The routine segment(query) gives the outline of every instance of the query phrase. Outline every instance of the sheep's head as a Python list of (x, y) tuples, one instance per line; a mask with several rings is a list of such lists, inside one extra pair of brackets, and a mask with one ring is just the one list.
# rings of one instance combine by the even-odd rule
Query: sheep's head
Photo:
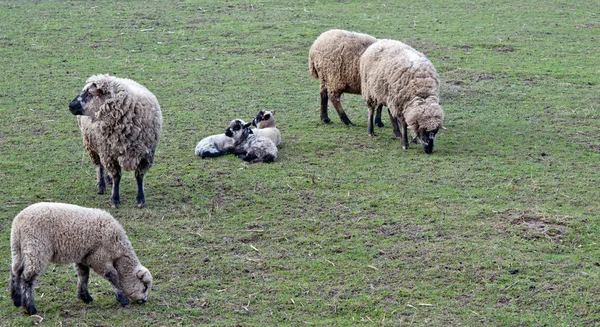
[(97, 118), (98, 112), (106, 103), (115, 102), (114, 95), (120, 91), (120, 86), (115, 77), (108, 75), (94, 75), (87, 80), (87, 83), (79, 94), (69, 105), (70, 112), (74, 115), (84, 115), (93, 118)]
[(229, 125), (225, 131), (225, 135), (234, 139), (236, 143), (241, 141), (245, 139), (248, 135), (252, 133), (249, 127), (250, 127), (251, 123), (247, 123), (240, 119), (236, 119), (231, 121)]
[(260, 110), (252, 122), (252, 125), (255, 126), (260, 129), (260, 128), (275, 127), (275, 122), (274, 117), (275, 111), (270, 111)]
[(141, 265), (137, 265), (139, 266), (133, 268), (133, 270), (123, 274), (121, 277), (121, 281), (124, 293), (131, 301), (136, 303), (141, 304), (146, 302), (148, 298), (148, 294), (152, 284), (152, 276), (149, 270)]
[(413, 138), (413, 143), (419, 141), (423, 147), (423, 151), (428, 154), (432, 154), (436, 135), (440, 129), (444, 129), (443, 124), (443, 112), (441, 107), (438, 102), (437, 98), (433, 99), (428, 98), (426, 99), (417, 100), (414, 104), (414, 106), (405, 117), (407, 123)]

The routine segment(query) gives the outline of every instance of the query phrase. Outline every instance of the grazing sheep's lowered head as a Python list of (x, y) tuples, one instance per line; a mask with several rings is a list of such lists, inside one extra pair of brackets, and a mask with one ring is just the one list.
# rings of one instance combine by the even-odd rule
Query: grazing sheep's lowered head
[[(119, 273), (125, 271), (125, 275), (120, 275), (119, 277), (122, 282), (123, 291), (129, 299), (139, 304), (147, 302), (148, 294), (152, 284), (152, 276), (149, 270), (145, 267), (139, 264), (135, 269), (117, 270)], [(118, 261), (114, 263), (118, 266)]]
[(439, 130), (444, 129), (443, 124), (443, 112), (438, 99), (431, 96), (425, 99), (419, 98), (412, 101), (408, 106), (409, 109), (405, 112), (405, 119), (414, 142), (419, 141), (422, 145), (425, 153), (430, 154), (433, 152), (435, 137)]

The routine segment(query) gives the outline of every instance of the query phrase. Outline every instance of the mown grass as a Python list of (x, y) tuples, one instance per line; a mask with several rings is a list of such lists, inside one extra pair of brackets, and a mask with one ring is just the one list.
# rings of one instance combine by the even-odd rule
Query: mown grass
[[(424, 1), (413, 3), (366, 1), (133, 1), (122, 2), (14, 1), (0, 3), (0, 118), (0, 276), (0, 325), (17, 326), (39, 321), (12, 306), (7, 289), (10, 260), (9, 234), (12, 218), (27, 205), (41, 201), (57, 201), (107, 209), (124, 225), (142, 263), (152, 271), (155, 281), (148, 304), (119, 308), (106, 281), (93, 274), (90, 290), (95, 302), (87, 306), (76, 298), (75, 273), (69, 266), (53, 266), (41, 276), (36, 292), (37, 305), (46, 326), (186, 326), (195, 325), (236, 326), (367, 325), (566, 326), (599, 324), (598, 185), (600, 82), (598, 7), (595, 1)], [(307, 72), (307, 50), (320, 33), (331, 28), (341, 28), (404, 41), (426, 53), (440, 71), (446, 130), (439, 135), (432, 156), (415, 147), (403, 151), (387, 125), (373, 139), (366, 136), (366, 107), (359, 96), (346, 94), (343, 104), (356, 127), (345, 127), (330, 107), (333, 125), (320, 124), (318, 84)], [(127, 173), (121, 189), (125, 204), (117, 210), (108, 208), (109, 197), (94, 194), (94, 170), (82, 147), (76, 120), (66, 109), (89, 75), (109, 73), (138, 80), (156, 94), (163, 108), (164, 128), (155, 163), (146, 179), (148, 208), (136, 210), (134, 178)], [(250, 166), (231, 156), (204, 161), (193, 155), (194, 146), (203, 136), (221, 132), (231, 118), (250, 119), (259, 109), (274, 109), (284, 140), (276, 163)]]

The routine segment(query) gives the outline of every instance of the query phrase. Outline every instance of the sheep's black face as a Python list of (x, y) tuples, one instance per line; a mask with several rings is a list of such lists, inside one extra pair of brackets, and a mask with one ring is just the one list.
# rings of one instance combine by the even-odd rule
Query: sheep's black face
[(84, 113), (84, 106), (90, 101), (91, 101), (92, 96), (86, 89), (85, 91), (80, 93), (69, 105), (69, 108), (70, 112), (74, 115), (83, 115)]
[(429, 131), (423, 130), (419, 132), (418, 138), (422, 145), (423, 145), (423, 149), (425, 153), (430, 154), (433, 152), (435, 138), (438, 131), (438, 129), (433, 129), (435, 130)]
[(253, 120), (252, 123), (253, 126), (257, 127), (259, 122), (260, 123), (263, 119), (263, 116), (265, 112), (264, 110), (261, 110)]
[(232, 138), (237, 141), (245, 139), (247, 135), (251, 133), (249, 127), (252, 123), (246, 123), (240, 119), (236, 119), (236, 120), (231, 121), (229, 126), (225, 131), (225, 135)]

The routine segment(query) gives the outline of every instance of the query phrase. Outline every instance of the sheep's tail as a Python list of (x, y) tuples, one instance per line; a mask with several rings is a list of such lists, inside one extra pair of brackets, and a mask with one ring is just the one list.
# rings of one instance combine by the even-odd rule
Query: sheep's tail
[(11, 247), (12, 263), (10, 271), (10, 282), (9, 289), (10, 287), (11, 298), (13, 302), (16, 307), (21, 307), (22, 303), (21, 282), (21, 276), (23, 272), (24, 268), (23, 261), (20, 244), (20, 234), (18, 229), (12, 228), (11, 233)]
[(309, 55), (309, 71), (311, 75), (314, 79), (319, 79), (318, 73), (311, 55)]

